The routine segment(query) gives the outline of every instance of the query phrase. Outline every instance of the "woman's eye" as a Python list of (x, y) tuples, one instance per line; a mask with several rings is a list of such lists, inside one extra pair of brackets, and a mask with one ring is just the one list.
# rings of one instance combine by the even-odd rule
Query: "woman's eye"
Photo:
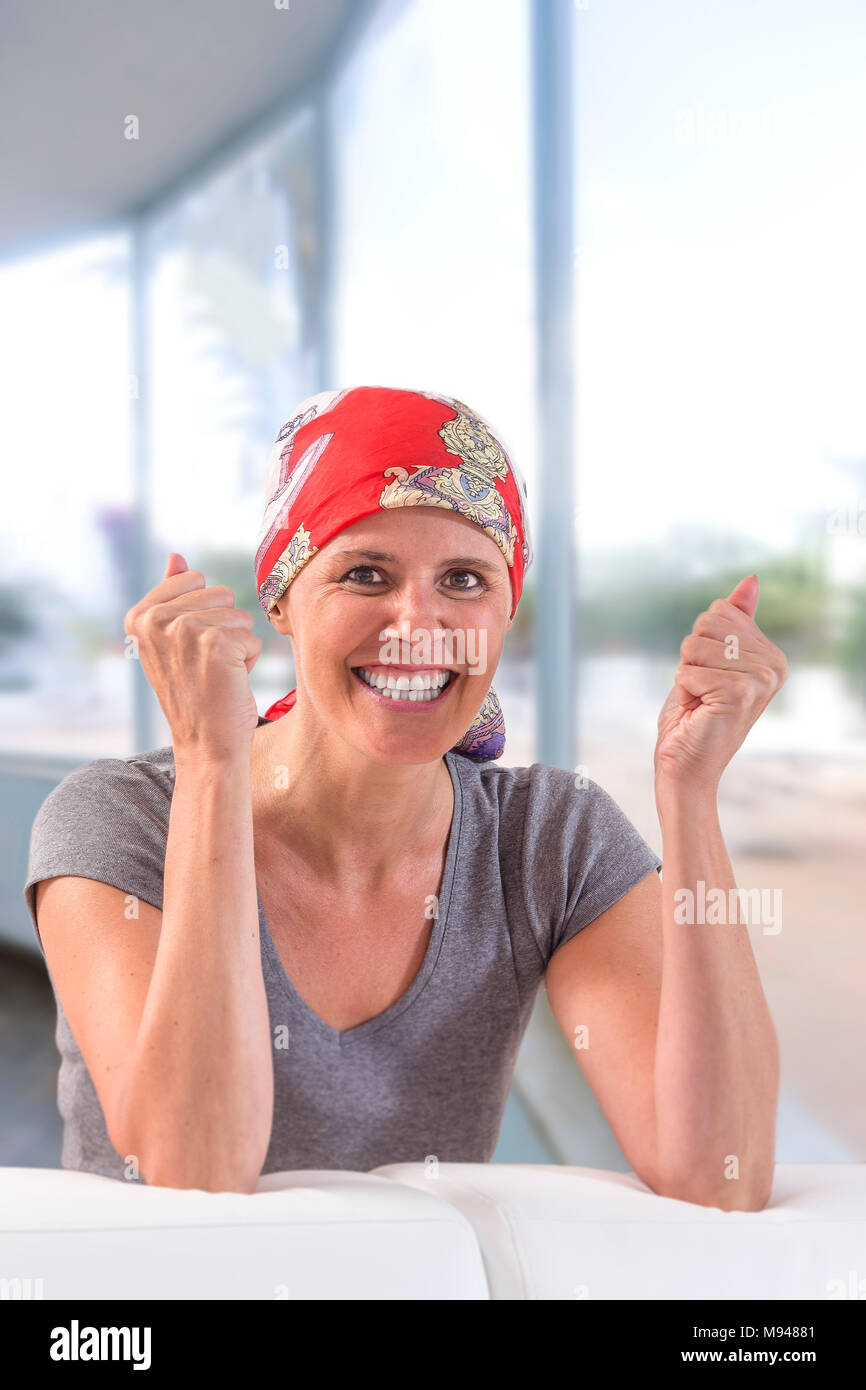
[(367, 587), (374, 587), (363, 579), (356, 578), (356, 576), (371, 575), (375, 575), (379, 573), (374, 567), (366, 566), (361, 567), (356, 567), (346, 573), (343, 577), (344, 580), (348, 579), (361, 585)]
[(463, 591), (470, 591), (483, 586), (483, 582), (475, 572), (467, 571), (456, 571), (451, 574), (450, 578), (460, 580), (469, 580), (473, 582), (469, 583), (457, 583), (455, 587)]

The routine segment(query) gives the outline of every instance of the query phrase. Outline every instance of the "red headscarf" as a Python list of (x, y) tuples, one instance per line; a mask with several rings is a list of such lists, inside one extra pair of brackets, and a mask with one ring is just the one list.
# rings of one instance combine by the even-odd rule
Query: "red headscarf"
[[(304, 401), (278, 433), (269, 464), (266, 507), (255, 562), (259, 601), (267, 614), (308, 560), (343, 529), (381, 509), (420, 505), (448, 508), (474, 522), (498, 545), (506, 560), (511, 581), (513, 616), (521, 595), (524, 574), (532, 560), (524, 481), (488, 423), (458, 400), (434, 393), (379, 387), (358, 387), (319, 394)], [(504, 746), (504, 722), (498, 699), (491, 687), (475, 721), (454, 750), (481, 762), (500, 756)], [(266, 710), (265, 719), (277, 719), (295, 705), (295, 690)]]

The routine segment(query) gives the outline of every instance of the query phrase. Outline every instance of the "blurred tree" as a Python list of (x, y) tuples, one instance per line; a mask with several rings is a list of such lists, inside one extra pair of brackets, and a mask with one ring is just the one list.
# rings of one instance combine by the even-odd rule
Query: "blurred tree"
[(30, 590), (21, 585), (4, 583), (0, 585), (0, 689), (7, 691), (17, 691), (29, 689), (32, 684), (32, 676), (27, 663), (16, 658), (15, 646), (36, 632), (36, 625), (31, 616), (33, 596)]
[(7, 583), (0, 584), (0, 653), (35, 632), (35, 625), (30, 615), (31, 594), (24, 586)]
[(845, 596), (846, 615), (838, 650), (839, 662), (850, 689), (866, 703), (866, 585), (847, 590)]
[(604, 564), (591, 567), (585, 593), (579, 601), (579, 638), (582, 650), (593, 651), (628, 648), (675, 656), (699, 613), (707, 609), (716, 597), (725, 597), (748, 572), (758, 573), (760, 589), (756, 621), (764, 633), (784, 648), (788, 656), (822, 662), (834, 659), (834, 643), (830, 621), (832, 589), (827, 578), (825, 556), (820, 549), (808, 546), (784, 555), (743, 554), (736, 562), (729, 561), (701, 574), (678, 562), (668, 545), (662, 549), (605, 558)]
[(534, 635), (536, 598), (534, 584), (528, 580), (524, 585), (512, 627), (507, 635), (504, 656), (515, 663), (530, 660), (534, 647)]
[(257, 587), (250, 554), (246, 551), (216, 549), (199, 552), (194, 560), (189, 560), (190, 565), (204, 573), (207, 585), (227, 585), (234, 593), (236, 607), (251, 612), (254, 617), (254, 631), (263, 641), (263, 652), (270, 650), (288, 653), (286, 641), (271, 625), (266, 617), (258, 599)]

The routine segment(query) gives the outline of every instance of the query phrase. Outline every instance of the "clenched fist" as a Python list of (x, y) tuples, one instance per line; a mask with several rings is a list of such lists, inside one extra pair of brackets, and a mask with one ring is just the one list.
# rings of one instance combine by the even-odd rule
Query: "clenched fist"
[(664, 784), (715, 790), (722, 772), (761, 713), (787, 678), (788, 668), (784, 653), (761, 632), (754, 620), (759, 588), (757, 575), (749, 575), (739, 583), (726, 599), (718, 598), (694, 621), (692, 632), (681, 644), (681, 663), (676, 672), (674, 686), (660, 712), (654, 762), (657, 789)]
[(234, 606), (234, 593), (226, 586), (207, 586), (202, 572), (188, 570), (183, 556), (171, 552), (162, 580), (125, 614), (124, 631), (136, 640), (139, 659), (170, 726), (175, 758), (186, 757), (211, 763), (249, 755), (259, 715), (248, 677), (261, 651), (261, 639), (252, 633), (253, 615)]

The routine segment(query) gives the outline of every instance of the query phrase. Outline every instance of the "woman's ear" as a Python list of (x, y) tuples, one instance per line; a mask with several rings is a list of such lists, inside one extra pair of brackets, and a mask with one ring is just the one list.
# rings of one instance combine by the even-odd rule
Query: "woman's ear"
[(269, 610), (268, 615), (268, 620), (272, 627), (282, 634), (291, 636), (291, 631), (288, 622), (288, 617), (285, 611), (288, 605), (285, 596), (281, 599), (276, 601)]

